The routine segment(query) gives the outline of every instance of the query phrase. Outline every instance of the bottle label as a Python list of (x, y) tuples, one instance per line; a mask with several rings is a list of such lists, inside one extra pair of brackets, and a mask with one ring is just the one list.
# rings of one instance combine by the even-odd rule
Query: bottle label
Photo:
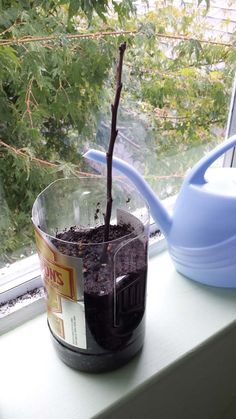
[(46, 293), (48, 321), (51, 329), (55, 335), (69, 344), (82, 349), (87, 349), (85, 313), (84, 300), (84, 286), (82, 268), (82, 259), (61, 254), (52, 243), (48, 241), (46, 237), (42, 235), (40, 231), (35, 227), (36, 244), (41, 266), (41, 272)]

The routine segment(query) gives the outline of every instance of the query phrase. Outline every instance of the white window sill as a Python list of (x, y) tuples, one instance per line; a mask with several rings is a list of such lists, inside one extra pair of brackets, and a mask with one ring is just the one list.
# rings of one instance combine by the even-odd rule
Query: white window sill
[(193, 282), (177, 274), (167, 252), (165, 251), (150, 259), (149, 270), (147, 300), (146, 337), (142, 353), (124, 367), (111, 373), (96, 375), (77, 372), (64, 365), (57, 357), (51, 344), (46, 321), (46, 314), (42, 314), (0, 337), (1, 359), (0, 364), (1, 378), (0, 419), (57, 419), (120, 418), (201, 419), (232, 419), (235, 406), (236, 388), (236, 362), (235, 358), (236, 336), (236, 290), (226, 290), (207, 287)]

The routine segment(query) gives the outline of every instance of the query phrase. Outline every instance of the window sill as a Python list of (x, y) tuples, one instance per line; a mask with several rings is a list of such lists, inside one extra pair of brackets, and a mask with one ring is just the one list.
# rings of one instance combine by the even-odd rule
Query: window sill
[(190, 419), (232, 419), (236, 393), (236, 365), (235, 356), (236, 334), (236, 290), (226, 290), (207, 287), (186, 279), (176, 272), (167, 252), (165, 251), (150, 259), (147, 298), (146, 338), (143, 351), (125, 367), (110, 373), (95, 375), (77, 372), (65, 366), (57, 357), (52, 347), (46, 323), (46, 315), (42, 314), (0, 337), (1, 357), (1, 395), (0, 416), (4, 419), (37, 419), (42, 417), (50, 419), (78, 418), (133, 418)]

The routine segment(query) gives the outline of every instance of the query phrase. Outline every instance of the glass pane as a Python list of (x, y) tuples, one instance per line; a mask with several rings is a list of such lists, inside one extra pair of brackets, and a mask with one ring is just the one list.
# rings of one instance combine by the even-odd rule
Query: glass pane
[[(113, 2), (113, 10), (107, 9), (105, 1), (100, 2), (95, 11), (89, 6), (82, 10), (72, 2), (68, 2), (68, 7), (58, 5), (58, 2), (40, 2), (40, 7), (29, 7), (25, 2), (1, 2), (0, 9), (0, 228), (1, 233), (0, 252), (0, 268), (35, 252), (31, 213), (32, 205), (38, 194), (53, 181), (61, 177), (98, 176), (104, 168), (84, 161), (81, 156), (90, 147), (106, 151), (110, 134), (111, 112), (110, 104), (114, 101), (116, 62), (119, 44), (125, 40), (127, 44), (123, 67), (123, 86), (118, 117), (118, 135), (115, 147), (115, 155), (134, 165), (143, 175), (162, 199), (177, 193), (187, 170), (205, 153), (211, 149), (224, 138), (235, 69), (235, 49), (232, 43), (234, 19), (228, 24), (228, 18), (222, 18), (222, 7), (213, 3), (208, 11), (206, 1), (189, 3), (176, 1), (149, 1), (149, 8), (146, 1), (130, 1)], [(224, 2), (224, 13), (232, 12), (232, 2)], [(209, 27), (214, 13), (214, 29)], [(138, 12), (135, 16), (135, 4)], [(219, 9), (219, 18), (215, 15)]]

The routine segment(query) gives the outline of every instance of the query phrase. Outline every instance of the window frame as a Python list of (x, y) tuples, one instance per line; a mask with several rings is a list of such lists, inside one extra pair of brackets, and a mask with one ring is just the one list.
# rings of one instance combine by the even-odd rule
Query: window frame
[[(225, 137), (226, 139), (230, 137), (235, 134), (236, 134), (236, 77), (235, 77), (233, 85), (229, 112), (226, 130), (226, 134)], [(236, 148), (235, 148), (228, 150), (225, 154), (223, 162), (223, 167), (236, 167), (236, 151), (235, 153)]]

